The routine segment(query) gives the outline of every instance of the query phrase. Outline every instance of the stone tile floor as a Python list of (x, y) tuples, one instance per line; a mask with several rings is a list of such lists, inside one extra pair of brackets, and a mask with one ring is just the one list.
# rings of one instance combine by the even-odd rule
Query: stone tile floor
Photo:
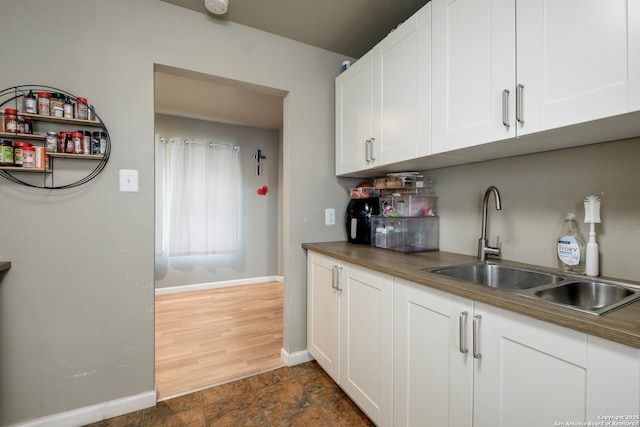
[(127, 427), (140, 426), (144, 427), (221, 426), (262, 426), (267, 427), (302, 426), (306, 427), (339, 426), (351, 427), (366, 426), (373, 426), (372, 422), (368, 419), (319, 366), (313, 361), (291, 367), (281, 368), (254, 376), (160, 402), (154, 407), (87, 425), (91, 427)]

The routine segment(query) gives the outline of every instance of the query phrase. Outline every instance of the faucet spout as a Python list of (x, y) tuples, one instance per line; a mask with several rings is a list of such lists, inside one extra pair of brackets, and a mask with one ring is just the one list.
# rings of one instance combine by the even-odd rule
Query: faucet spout
[(489, 255), (497, 257), (500, 257), (501, 252), (499, 247), (492, 247), (488, 245), (487, 232), (488, 201), (491, 194), (494, 195), (496, 210), (501, 210), (501, 198), (498, 189), (494, 186), (489, 186), (485, 192), (483, 200), (482, 215), (482, 224), (481, 235), (478, 246), (478, 259), (485, 262)]

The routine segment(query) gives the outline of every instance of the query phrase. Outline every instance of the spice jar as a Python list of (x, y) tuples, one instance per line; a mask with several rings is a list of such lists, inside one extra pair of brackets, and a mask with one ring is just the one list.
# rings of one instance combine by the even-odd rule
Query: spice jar
[(57, 152), (59, 152), (63, 153), (66, 151), (66, 147), (67, 133), (65, 132), (60, 132), (58, 135), (58, 143)]
[(17, 116), (13, 114), (5, 114), (5, 132), (12, 133), (17, 133), (19, 129), (18, 120), (17, 121)]
[(30, 116), (24, 116), (24, 133), (27, 134), (32, 134), (33, 132), (33, 126), (32, 117)]
[(13, 142), (9, 140), (2, 140), (2, 144), (0, 146), (0, 166), (13, 166), (14, 159), (13, 158)]
[(50, 115), (50, 103), (51, 93), (47, 92), (38, 92), (38, 114), (47, 116)]
[(100, 132), (96, 131), (95, 130), (92, 134), (92, 154), (100, 154)]
[(30, 114), (36, 114), (37, 112), (37, 100), (32, 90), (30, 90), (28, 94), (24, 96), (24, 112)]
[(83, 135), (82, 148), (82, 154), (86, 154), (87, 155), (91, 154), (92, 150), (91, 145), (91, 132), (89, 131), (82, 131)]
[(18, 133), (23, 134), (25, 133), (25, 121), (24, 116), (20, 114), (20, 115), (17, 116), (18, 126)]
[(60, 93), (52, 93), (50, 100), (50, 116), (60, 117), (60, 118), (64, 117), (64, 95)]
[(105, 132), (100, 132), (100, 153), (98, 154), (104, 155), (106, 152), (107, 137), (107, 133)]
[(76, 118), (79, 119), (84, 120), (88, 120), (89, 116), (88, 100), (85, 98), (80, 97), (76, 99)]
[(84, 137), (83, 132), (72, 132), (73, 146), (73, 153), (80, 154), (82, 154), (83, 137)]
[(16, 141), (15, 143), (14, 141), (14, 166), (18, 167), (22, 167), (23, 166), (24, 158), (24, 149), (32, 146), (29, 143), (20, 141)]
[(58, 148), (58, 134), (54, 131), (48, 131), (46, 137), (46, 151), (49, 152), (57, 152)]
[(73, 118), (74, 116), (74, 106), (70, 98), (67, 96), (64, 101), (63, 110), (63, 117), (66, 118)]
[(65, 144), (65, 148), (62, 152), (70, 153), (74, 153), (74, 147), (75, 149), (73, 137), (73, 132), (68, 132), (66, 133)]
[(30, 145), (28, 146), (24, 146), (23, 149), (23, 167), (27, 168), (31, 168), (35, 167), (35, 147), (34, 147)]

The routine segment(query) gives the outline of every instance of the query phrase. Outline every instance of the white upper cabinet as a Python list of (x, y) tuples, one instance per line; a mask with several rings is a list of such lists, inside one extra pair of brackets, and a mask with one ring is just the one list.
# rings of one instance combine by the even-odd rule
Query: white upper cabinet
[(431, 52), (431, 5), (427, 4), (420, 10), (392, 32), (369, 52), (336, 78), (336, 174), (340, 175), (430, 154), (430, 126)]
[(371, 51), (357, 61), (352, 66), (337, 77), (335, 86), (336, 114), (336, 174), (338, 175), (371, 167), (371, 153), (370, 140), (373, 136), (373, 100), (372, 53)]
[(377, 116), (375, 131), (377, 136), (374, 146), (378, 153), (377, 165), (392, 163), (430, 154), (430, 131), (431, 113), (430, 109), (431, 71), (431, 57), (430, 53), (431, 39), (431, 6), (428, 4), (391, 33), (374, 48), (374, 103)]
[(518, 136), (622, 114), (638, 109), (638, 83), (640, 79), (639, 59), (640, 55), (640, 36), (638, 32), (640, 25), (639, 4), (637, 0), (517, 0), (517, 79), (520, 89), (518, 101), (522, 107), (518, 119)]
[(515, 3), (511, 0), (432, 0), (432, 41), (432, 150), (434, 154), (516, 136), (512, 115), (515, 107)]
[(435, 154), (628, 113), (640, 110), (640, 0), (433, 0), (432, 39), (433, 82), (432, 145)]

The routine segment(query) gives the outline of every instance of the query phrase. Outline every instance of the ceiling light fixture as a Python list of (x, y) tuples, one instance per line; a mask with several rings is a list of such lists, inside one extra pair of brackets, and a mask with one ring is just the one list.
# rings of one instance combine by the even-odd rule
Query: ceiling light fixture
[(227, 13), (229, 0), (205, 0), (204, 2), (207, 10), (215, 14), (221, 15)]

